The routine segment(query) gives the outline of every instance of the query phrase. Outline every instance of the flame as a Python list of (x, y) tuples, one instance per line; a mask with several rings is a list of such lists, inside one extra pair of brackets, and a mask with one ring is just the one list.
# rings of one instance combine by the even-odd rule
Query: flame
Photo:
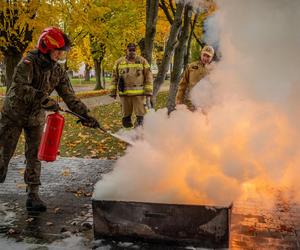
[[(162, 110), (147, 116), (144, 132), (145, 141), (139, 143), (129, 150), (127, 154), (117, 162), (116, 168), (110, 177), (105, 179), (99, 183), (99, 198), (173, 203), (227, 205), (238, 199), (246, 199), (260, 190), (267, 195), (270, 187), (290, 186), (297, 183), (290, 182), (294, 171), (295, 161), (299, 163), (297, 158), (299, 145), (294, 139), (297, 134), (294, 128), (290, 125), (288, 117), (276, 106), (268, 103), (258, 103), (247, 100), (232, 100), (223, 105), (218, 105), (212, 108), (207, 117), (203, 116), (201, 112), (192, 113), (181, 107), (168, 118)], [(123, 187), (116, 192), (114, 187)]]
[(299, 100), (300, 79), (299, 74), (300, 57), (294, 56), (300, 53), (299, 41), (300, 37), (297, 31), (300, 1), (294, 1), (289, 5), (279, 0), (256, 1), (230, 1), (218, 1), (220, 7), (216, 22), (210, 22), (218, 25), (220, 39), (218, 48), (222, 51), (222, 59), (213, 68), (206, 84), (202, 81), (195, 86), (195, 101), (200, 100), (199, 106), (208, 110), (207, 118), (200, 112), (188, 112), (184, 106), (180, 107), (167, 118), (165, 109), (146, 115), (144, 130), (144, 140), (128, 150), (126, 155), (119, 159), (113, 172), (97, 184), (95, 197), (99, 199), (113, 199), (155, 202), (201, 204), (227, 205), (234, 201), (259, 199), (269, 202), (279, 189), (292, 194), (295, 201), (299, 201), (299, 194), (290, 190), (299, 190), (298, 174), (300, 165)]

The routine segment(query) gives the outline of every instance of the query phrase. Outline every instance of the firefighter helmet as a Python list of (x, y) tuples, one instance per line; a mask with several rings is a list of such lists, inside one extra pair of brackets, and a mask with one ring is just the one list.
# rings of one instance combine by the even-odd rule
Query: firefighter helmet
[(215, 56), (214, 55), (214, 50), (212, 46), (206, 45), (202, 48), (201, 53), (209, 55), (211, 57)]
[(59, 29), (55, 27), (49, 27), (45, 29), (44, 29), (38, 40), (37, 47), (42, 53), (46, 54), (50, 52), (51, 50), (56, 49), (62, 50), (69, 51), (71, 43), (70, 40), (66, 34)]

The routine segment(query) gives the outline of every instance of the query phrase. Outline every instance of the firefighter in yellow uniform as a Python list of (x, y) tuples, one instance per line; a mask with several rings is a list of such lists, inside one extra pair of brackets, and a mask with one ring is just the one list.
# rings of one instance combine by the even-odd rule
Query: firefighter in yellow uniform
[(120, 101), (122, 106), (122, 123), (125, 128), (129, 128), (133, 126), (132, 121), (132, 114), (134, 113), (136, 117), (136, 126), (143, 125), (143, 119), (146, 112), (144, 104), (145, 100), (145, 95), (148, 99), (152, 96), (153, 88), (153, 77), (150, 68), (150, 66), (145, 58), (136, 55), (136, 44), (130, 43), (127, 48), (126, 56), (118, 59), (115, 64), (113, 70), (111, 93), (111, 97), (116, 98), (118, 92), (120, 97)]
[(196, 109), (194, 105), (192, 103), (190, 99), (190, 93), (193, 87), (202, 79), (207, 75), (209, 71), (207, 67), (207, 65), (211, 63), (212, 60), (214, 55), (214, 51), (213, 47), (207, 45), (202, 48), (200, 56), (200, 60), (192, 63), (187, 67), (183, 74), (183, 77), (180, 82), (176, 98), (176, 103), (179, 104), (183, 104), (187, 105), (188, 109), (192, 111)]

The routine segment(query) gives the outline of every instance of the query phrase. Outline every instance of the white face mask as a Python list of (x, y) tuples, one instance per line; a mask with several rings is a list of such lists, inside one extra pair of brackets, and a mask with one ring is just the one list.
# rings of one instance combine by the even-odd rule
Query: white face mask
[(60, 64), (65, 64), (66, 62), (66, 58), (64, 59), (59, 59), (57, 62)]

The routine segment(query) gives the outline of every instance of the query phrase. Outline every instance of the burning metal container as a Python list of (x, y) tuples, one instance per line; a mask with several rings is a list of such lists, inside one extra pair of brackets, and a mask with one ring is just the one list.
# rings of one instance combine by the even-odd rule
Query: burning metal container
[(173, 244), (182, 246), (186, 245), (191, 246), (214, 248), (229, 248), (229, 232), (230, 226), (231, 206), (227, 207), (222, 207), (195, 205), (182, 205), (138, 202), (115, 201), (103, 200), (92, 200), (94, 223), (94, 233), (95, 239), (106, 238), (111, 238), (119, 240), (134, 240), (152, 242), (167, 244)]

